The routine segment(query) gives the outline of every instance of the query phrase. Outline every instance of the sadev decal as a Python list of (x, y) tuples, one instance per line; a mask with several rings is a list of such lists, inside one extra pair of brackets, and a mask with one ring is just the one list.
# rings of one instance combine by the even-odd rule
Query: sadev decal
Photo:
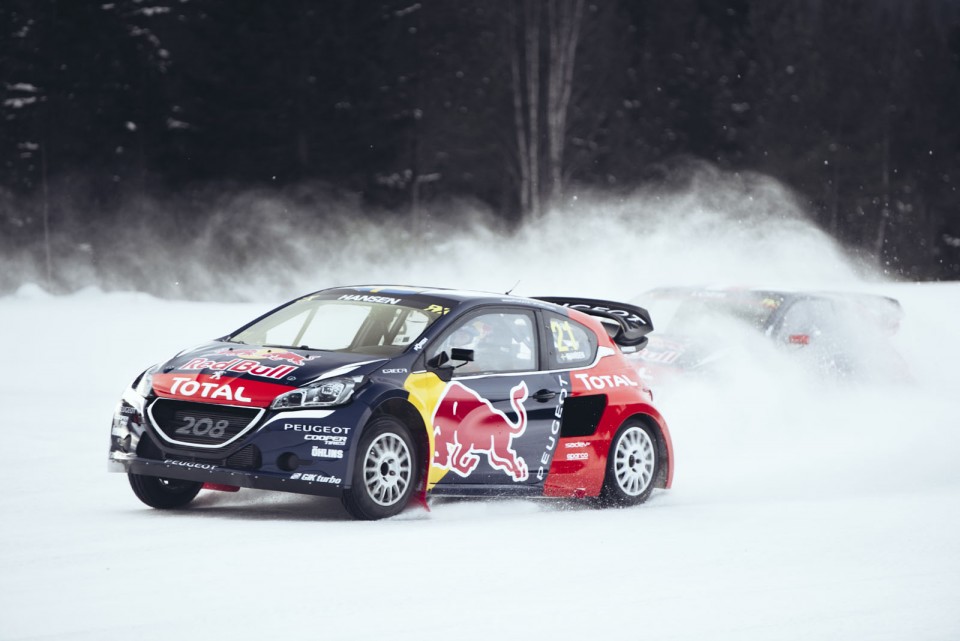
[(522, 381), (510, 390), (511, 404), (518, 417), (515, 423), (475, 391), (458, 382), (448, 383), (433, 414), (434, 450), (433, 466), (443, 469), (449, 469), (465, 479), (475, 470), (480, 460), (479, 453), (486, 454), (491, 467), (505, 472), (515, 482), (527, 481), (529, 474), (527, 465), (511, 446), (513, 439), (522, 435), (527, 428), (527, 415), (522, 402), (529, 396), (526, 383)]

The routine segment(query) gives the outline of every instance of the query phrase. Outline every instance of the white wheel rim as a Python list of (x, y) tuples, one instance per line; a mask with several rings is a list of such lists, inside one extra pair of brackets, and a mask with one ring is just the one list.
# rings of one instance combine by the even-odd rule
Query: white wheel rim
[(411, 479), (412, 469), (410, 452), (405, 442), (397, 434), (386, 433), (375, 438), (368, 448), (363, 460), (364, 470), (364, 483), (369, 497), (378, 505), (386, 507), (394, 505), (403, 497)]
[(656, 456), (654, 444), (649, 434), (644, 430), (638, 427), (629, 427), (622, 435), (616, 446), (614, 462), (614, 471), (617, 484), (624, 493), (630, 496), (637, 496), (643, 493), (649, 486), (652, 481), (656, 460)]

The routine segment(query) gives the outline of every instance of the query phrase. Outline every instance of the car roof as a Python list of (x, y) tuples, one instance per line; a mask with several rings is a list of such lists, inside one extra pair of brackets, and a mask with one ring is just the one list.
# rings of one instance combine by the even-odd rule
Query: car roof
[(436, 287), (424, 287), (400, 285), (358, 285), (354, 286), (340, 286), (314, 292), (314, 294), (326, 294), (343, 293), (363, 295), (386, 296), (421, 296), (439, 299), (457, 303), (468, 302), (499, 302), (530, 305), (540, 307), (557, 307), (553, 304), (524, 297), (498, 293)]
[(817, 290), (794, 290), (745, 287), (704, 287), (681, 286), (677, 287), (661, 287), (648, 290), (633, 300), (643, 303), (645, 298), (663, 297), (676, 299), (731, 300), (748, 297), (753, 300), (769, 299), (777, 301), (777, 306), (784, 309), (801, 301), (830, 301), (848, 310), (854, 309), (877, 324), (892, 327), (898, 325), (903, 316), (903, 310), (899, 301), (895, 298), (879, 294), (852, 292)]
[(891, 297), (878, 294), (839, 291), (798, 289), (794, 290), (760, 287), (713, 287), (677, 286), (675, 287), (657, 287), (646, 291), (635, 297), (635, 300), (642, 300), (646, 296), (698, 297), (707, 298), (734, 298), (738, 296), (777, 297), (787, 300), (794, 300), (804, 298), (815, 298), (831, 300), (849, 301), (884, 301), (894, 304), (899, 304), (897, 300)]

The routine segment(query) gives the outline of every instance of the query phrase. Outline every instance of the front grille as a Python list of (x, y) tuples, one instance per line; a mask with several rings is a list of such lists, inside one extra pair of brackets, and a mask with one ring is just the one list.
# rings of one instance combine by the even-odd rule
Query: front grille
[(263, 410), (250, 408), (188, 402), (162, 398), (156, 400), (148, 410), (154, 426), (168, 442), (207, 449), (221, 447), (232, 441), (255, 423)]

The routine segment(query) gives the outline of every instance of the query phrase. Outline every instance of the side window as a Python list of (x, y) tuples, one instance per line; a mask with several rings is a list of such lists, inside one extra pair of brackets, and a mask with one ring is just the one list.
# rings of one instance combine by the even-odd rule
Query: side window
[(533, 313), (520, 311), (510, 312), (497, 311), (473, 315), (459, 322), (451, 328), (441, 340), (429, 349), (426, 355), (428, 360), (443, 351), (449, 353), (455, 347), (474, 350), (474, 361), (457, 368), (455, 375), (467, 375), (471, 374), (533, 371), (538, 369), (536, 333)]
[(545, 312), (545, 318), (552, 341), (550, 353), (550, 369), (566, 369), (587, 366), (594, 361), (598, 347), (598, 343), (595, 335), (590, 329), (571, 319), (552, 312)]

